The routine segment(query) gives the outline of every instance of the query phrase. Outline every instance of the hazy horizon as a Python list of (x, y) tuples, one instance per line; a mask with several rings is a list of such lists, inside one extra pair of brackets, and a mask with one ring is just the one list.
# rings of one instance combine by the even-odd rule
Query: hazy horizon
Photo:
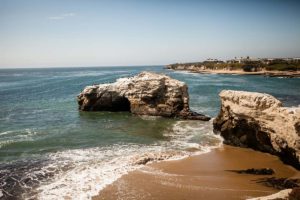
[(0, 0), (0, 68), (85, 67), (162, 65), (179, 62), (192, 62), (204, 60), (208, 58), (229, 59), (242, 56), (259, 57), (300, 57), (300, 20), (300, 1), (263, 0), (245, 1), (230, 0), (225, 2), (219, 0), (207, 1), (179, 1), (164, 0), (143, 1), (129, 0), (125, 1), (63, 0), (44, 1), (30, 0), (25, 1), (17, 0)]

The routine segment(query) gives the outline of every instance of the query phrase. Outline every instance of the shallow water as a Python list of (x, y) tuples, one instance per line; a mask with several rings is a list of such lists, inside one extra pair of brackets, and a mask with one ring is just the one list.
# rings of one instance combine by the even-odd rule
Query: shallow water
[(128, 171), (140, 167), (133, 163), (137, 157), (149, 152), (154, 153), (169, 152), (178, 157), (204, 151), (220, 143), (220, 138), (212, 133), (212, 127), (211, 122), (200, 122), (178, 121), (172, 119), (156, 118), (141, 118), (127, 113), (93, 112), (95, 113), (78, 112), (77, 107), (76, 96), (86, 85), (114, 82), (117, 78), (130, 76), (146, 70), (166, 73), (172, 77), (187, 82), (189, 89), (191, 106), (193, 110), (209, 115), (213, 117), (218, 113), (219, 107), (218, 93), (223, 89), (230, 89), (265, 92), (273, 95), (282, 101), (286, 106), (296, 106), (300, 104), (300, 79), (270, 78), (259, 76), (240, 76), (209, 74), (196, 74), (166, 70), (162, 66), (152, 67), (143, 67), (61, 68), (43, 69), (0, 69), (0, 78), (0, 181), (1, 193), (5, 198), (14, 199), (38, 198), (43, 199), (62, 199), (64, 195), (79, 199), (88, 199), (106, 185)]

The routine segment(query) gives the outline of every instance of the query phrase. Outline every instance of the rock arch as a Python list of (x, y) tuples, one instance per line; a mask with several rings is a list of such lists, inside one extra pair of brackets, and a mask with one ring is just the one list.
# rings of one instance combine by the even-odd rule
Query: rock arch
[(181, 118), (186, 119), (207, 120), (211, 119), (208, 117), (189, 110), (189, 102), (188, 89), (186, 84), (180, 81), (171, 78), (165, 75), (148, 72), (143, 72), (131, 78), (122, 78), (113, 83), (88, 86), (79, 94), (77, 98), (80, 110), (85, 111), (128, 111), (134, 114), (141, 115), (146, 115)]

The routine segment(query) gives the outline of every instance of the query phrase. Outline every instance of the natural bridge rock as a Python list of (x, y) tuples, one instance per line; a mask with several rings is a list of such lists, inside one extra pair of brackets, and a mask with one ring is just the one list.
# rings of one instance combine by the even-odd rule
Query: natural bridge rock
[(183, 82), (171, 78), (165, 75), (148, 72), (143, 72), (131, 78), (119, 78), (116, 82), (108, 84), (103, 84), (88, 86), (79, 94), (77, 98), (80, 110), (85, 111), (128, 111), (134, 114), (141, 115), (172, 117), (186, 119), (204, 120), (206, 121), (210, 119), (209, 117), (190, 111), (189, 106), (189, 98), (187, 85)]

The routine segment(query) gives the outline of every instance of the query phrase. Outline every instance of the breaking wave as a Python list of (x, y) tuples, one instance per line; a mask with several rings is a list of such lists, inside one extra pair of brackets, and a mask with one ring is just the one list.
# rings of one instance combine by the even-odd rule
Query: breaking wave
[(186, 121), (179, 121), (163, 133), (167, 139), (150, 145), (134, 144), (123, 144), (92, 148), (70, 150), (47, 154), (43, 159), (19, 161), (0, 165), (1, 185), (0, 185), (2, 194), (6, 197), (13, 197), (25, 199), (41, 199), (45, 200), (60, 199), (90, 199), (106, 186), (130, 171), (140, 168), (148, 161), (155, 161), (171, 159), (180, 159), (184, 157), (207, 152), (212, 148), (219, 146), (221, 142), (220, 137), (213, 134), (212, 129), (212, 122)]

